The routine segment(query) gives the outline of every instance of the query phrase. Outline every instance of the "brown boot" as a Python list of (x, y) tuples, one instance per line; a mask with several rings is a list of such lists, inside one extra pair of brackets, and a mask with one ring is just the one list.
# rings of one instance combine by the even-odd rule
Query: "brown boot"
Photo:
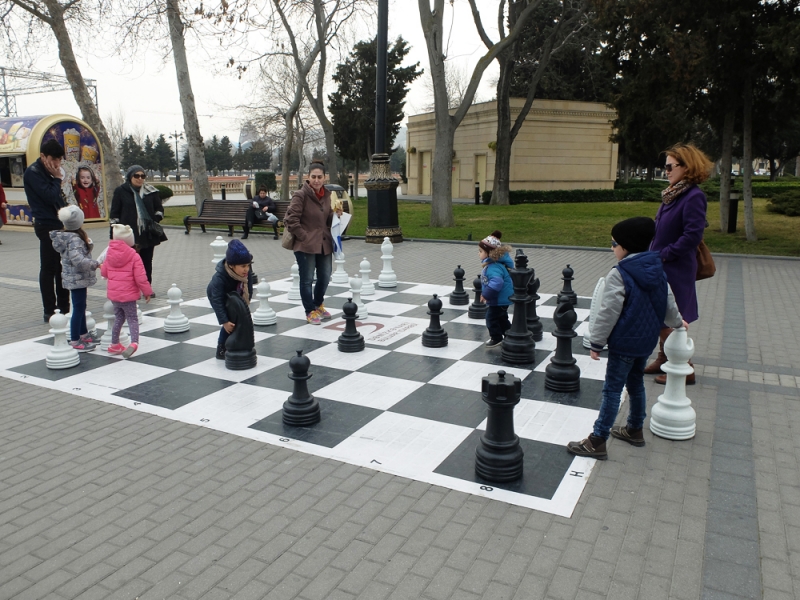
[(668, 360), (664, 352), (664, 344), (667, 338), (672, 332), (672, 328), (663, 328), (660, 332), (659, 350), (656, 359), (645, 368), (644, 373), (648, 375), (655, 374), (664, 374), (660, 367)]
[[(696, 382), (696, 377), (694, 371), (686, 377), (686, 385), (694, 385)], [(666, 374), (660, 374), (655, 379), (655, 383), (665, 386), (667, 377)], [(689, 365), (693, 367), (693, 365), (690, 360)]]

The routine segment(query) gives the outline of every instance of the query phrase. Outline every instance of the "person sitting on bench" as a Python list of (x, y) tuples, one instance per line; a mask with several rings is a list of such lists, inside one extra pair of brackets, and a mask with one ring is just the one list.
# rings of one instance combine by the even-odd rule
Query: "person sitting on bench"
[(277, 208), (275, 202), (267, 194), (267, 189), (262, 186), (259, 190), (258, 197), (254, 199), (246, 214), (246, 223), (242, 239), (248, 239), (250, 229), (256, 224), (262, 224), (265, 220), (272, 225), (274, 233), (274, 239), (278, 239), (278, 218), (276, 215)]

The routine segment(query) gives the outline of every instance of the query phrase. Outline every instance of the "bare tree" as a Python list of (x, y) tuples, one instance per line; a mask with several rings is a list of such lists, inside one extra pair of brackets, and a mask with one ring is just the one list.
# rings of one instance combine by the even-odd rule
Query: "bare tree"
[[(444, 67), (446, 88), (449, 108), (454, 109), (461, 105), (464, 99), (470, 80), (470, 76), (465, 68), (446, 59)], [(423, 112), (433, 112), (435, 108), (434, 97), (434, 89), (432, 79), (426, 78), (422, 80), (424, 89), (428, 96), (427, 102), (422, 109)], [(476, 96), (473, 100), (473, 104), (483, 101), (477, 96), (477, 91)]]
[(104, 120), (107, 126), (107, 130), (113, 147), (118, 150), (123, 140), (127, 136), (125, 128), (125, 115), (119, 106), (116, 112), (107, 114)]

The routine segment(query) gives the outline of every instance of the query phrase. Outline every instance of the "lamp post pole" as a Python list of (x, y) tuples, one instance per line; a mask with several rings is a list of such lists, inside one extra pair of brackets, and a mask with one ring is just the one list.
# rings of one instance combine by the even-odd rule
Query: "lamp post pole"
[(370, 176), (364, 184), (368, 191), (368, 223), (365, 236), (365, 242), (382, 244), (384, 237), (389, 237), (393, 243), (403, 242), (402, 231), (399, 225), (397, 203), (397, 187), (399, 182), (391, 175), (389, 156), (386, 152), (386, 115), (388, 44), (388, 0), (378, 0), (378, 16), (376, 78), (375, 154), (371, 158)]
[(175, 138), (176, 150), (175, 154), (176, 160), (176, 181), (180, 181), (180, 170), (179, 147), (179, 139), (184, 139), (183, 132), (179, 133), (178, 134), (177, 130), (172, 134), (170, 134), (170, 138)]

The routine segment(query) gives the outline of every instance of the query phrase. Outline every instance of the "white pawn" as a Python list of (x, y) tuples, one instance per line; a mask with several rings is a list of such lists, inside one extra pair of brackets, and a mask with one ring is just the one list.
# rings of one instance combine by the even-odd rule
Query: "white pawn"
[(592, 298), (590, 309), (590, 315), (588, 328), (583, 340), (583, 346), (588, 349), (591, 348), (591, 334), (600, 306), (605, 287), (605, 278), (601, 277), (596, 285)]
[(686, 377), (694, 372), (689, 362), (694, 352), (694, 344), (683, 326), (671, 332), (664, 345), (664, 351), (669, 360), (660, 367), (666, 374), (666, 384), (664, 392), (658, 399), (651, 411), (650, 430), (657, 436), (672, 440), (684, 440), (693, 438), (696, 430), (696, 413), (691, 405), (691, 401), (686, 395)]
[(57, 309), (49, 321), (51, 327), (50, 331), (54, 336), (54, 340), (53, 349), (46, 356), (45, 362), (48, 368), (57, 370), (70, 368), (80, 364), (79, 352), (68, 343), (67, 336), (69, 329), (69, 322), (66, 317), (66, 315), (62, 315)]
[(217, 236), (214, 241), (212, 241), (210, 245), (214, 253), (214, 257), (213, 257), (211, 262), (216, 265), (219, 261), (225, 258), (226, 253), (228, 245), (221, 236)]
[(344, 252), (340, 253), (340, 258), (335, 258), (336, 269), (335, 270), (331, 277), (331, 283), (338, 284), (348, 284), (349, 278), (344, 268), (345, 262), (345, 257)]
[(368, 317), (368, 313), (366, 305), (361, 299), (362, 287), (362, 280), (356, 277), (350, 279), (351, 293), (353, 302), (357, 307), (357, 318), (364, 319)]
[(96, 322), (92, 315), (91, 311), (86, 311), (85, 316), (87, 330), (88, 334), (90, 334), (95, 341), (96, 339)]
[(381, 246), (382, 254), (383, 266), (378, 279), (378, 286), (381, 288), (395, 288), (397, 283), (396, 275), (392, 268), (393, 253), (393, 245), (391, 242), (389, 237), (384, 237), (384, 240)]
[(181, 333), (190, 330), (190, 323), (188, 317), (182, 313), (181, 307), (182, 297), (182, 292), (174, 282), (167, 293), (167, 302), (170, 306), (170, 312), (164, 321), (164, 331), (167, 333)]
[(301, 300), (300, 289), (300, 283), (299, 266), (295, 262), (291, 267), (291, 276), (292, 280), (290, 289), (288, 293), (288, 299), (291, 301), (296, 301)]
[(278, 321), (275, 311), (269, 306), (268, 299), (271, 296), (269, 283), (262, 277), (259, 284), (256, 287), (256, 295), (259, 301), (259, 306), (253, 315), (253, 321), (254, 325), (264, 326), (274, 324)]
[(362, 278), (361, 292), (362, 296), (374, 295), (375, 291), (374, 284), (370, 280), (371, 267), (369, 262), (365, 257), (360, 264), (360, 271)]

